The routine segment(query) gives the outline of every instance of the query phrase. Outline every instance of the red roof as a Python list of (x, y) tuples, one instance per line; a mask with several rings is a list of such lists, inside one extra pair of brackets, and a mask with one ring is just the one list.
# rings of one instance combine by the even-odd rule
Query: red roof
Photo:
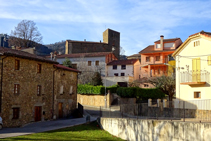
[(14, 49), (2, 47), (0, 47), (0, 54), (10, 56), (14, 56), (22, 58), (31, 59), (39, 61), (51, 63), (58, 64), (58, 62), (50, 60), (40, 56), (37, 56), (37, 55), (22, 51)]
[[(170, 39), (163, 39), (163, 42), (172, 42), (177, 40), (181, 38), (172, 38)], [(160, 41), (160, 40), (158, 40), (153, 43), (161, 42)]]
[(137, 59), (131, 59), (127, 60), (114, 60), (108, 63), (107, 65), (132, 65), (137, 61), (139, 60)]
[[(58, 55), (55, 57), (60, 58), (66, 58), (64, 57), (70, 58), (74, 58), (89, 57), (96, 57), (105, 56), (111, 53), (112, 52), (97, 52), (95, 53), (80, 53), (66, 54)], [(50, 58), (50, 56), (47, 56), (47, 58)]]
[(177, 49), (172, 49), (158, 50), (154, 50), (154, 45), (149, 45), (149, 46), (145, 48), (139, 52), (140, 54), (149, 53), (154, 53), (158, 52), (156, 53), (163, 52), (167, 52), (172, 51), (173, 52)]
[(82, 73), (80, 71), (75, 69), (71, 68), (58, 64), (54, 64), (54, 67), (66, 70), (71, 71)]
[(190, 35), (189, 37), (199, 34), (199, 33), (203, 35), (211, 36), (211, 33), (210, 32), (206, 32), (202, 30), (203, 31)]

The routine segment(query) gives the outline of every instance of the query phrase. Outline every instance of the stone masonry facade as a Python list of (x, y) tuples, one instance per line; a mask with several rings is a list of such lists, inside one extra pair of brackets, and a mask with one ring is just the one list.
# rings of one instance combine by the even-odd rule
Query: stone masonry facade
[[(62, 109), (60, 109), (61, 117), (65, 117), (71, 114), (71, 113), (76, 107), (77, 97), (76, 93), (77, 85), (77, 79), (78, 71), (73, 69), (73, 71), (65, 67), (62, 68), (53, 66), (58, 62), (50, 61), (44, 61), (31, 58), (31, 59), (24, 57), (13, 55), (3, 55), (0, 64), (0, 69), (1, 73), (0, 77), (2, 81), (1, 106), (1, 112), (0, 114), (3, 120), (4, 127), (18, 127), (31, 122), (38, 121), (49, 120), (54, 117), (58, 118), (58, 102), (62, 103)], [(63, 84), (64, 92), (61, 96), (58, 90), (61, 84)], [(19, 62), (19, 68), (17, 71), (15, 68), (16, 64), (14, 63), (18, 60)], [(70, 90), (70, 86), (71, 84), (72, 94), (68, 93)], [(16, 94), (16, 86), (19, 86), (18, 91)], [(38, 72), (38, 63), (40, 66), (40, 72)], [(3, 70), (2, 67), (2, 59), (3, 61)], [(22, 51), (18, 51), (18, 53), (22, 53)]]
[(109, 29), (108, 29), (103, 32), (103, 42), (96, 42), (80, 41), (66, 40), (66, 45), (65, 54), (83, 53), (101, 52), (113, 52), (118, 59), (119, 59), (120, 51), (120, 33), (116, 31)]

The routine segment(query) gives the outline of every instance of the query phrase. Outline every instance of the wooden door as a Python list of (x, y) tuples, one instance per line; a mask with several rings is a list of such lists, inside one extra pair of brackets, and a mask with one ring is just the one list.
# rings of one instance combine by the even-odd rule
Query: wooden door
[(62, 118), (63, 117), (63, 113), (62, 104), (64, 103), (59, 103), (58, 106), (59, 118)]
[(35, 123), (37, 121), (41, 121), (42, 109), (42, 107), (40, 106), (35, 106)]
[(192, 59), (192, 72), (193, 70), (192, 75), (192, 81), (195, 82), (200, 82), (201, 80), (201, 66), (200, 61), (201, 63), (200, 58), (194, 58), (196, 59)]

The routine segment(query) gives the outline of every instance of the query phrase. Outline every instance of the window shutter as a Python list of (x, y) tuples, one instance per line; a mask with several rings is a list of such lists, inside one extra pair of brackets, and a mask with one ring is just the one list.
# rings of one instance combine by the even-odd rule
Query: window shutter
[(207, 57), (208, 61), (207, 59), (208, 65), (211, 65), (211, 56), (209, 56)]

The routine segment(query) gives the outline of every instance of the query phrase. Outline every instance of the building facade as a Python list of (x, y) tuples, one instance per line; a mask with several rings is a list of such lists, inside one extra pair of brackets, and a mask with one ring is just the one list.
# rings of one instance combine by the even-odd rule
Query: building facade
[(116, 31), (109, 29), (108, 29), (103, 32), (103, 42), (93, 42), (85, 41), (87, 40), (82, 41), (66, 40), (66, 45), (65, 54), (83, 53), (87, 53), (104, 52), (113, 52), (117, 59), (118, 58), (119, 60), (120, 50), (120, 33)]
[[(57, 95), (56, 86), (53, 86), (59, 82), (60, 82), (60, 78), (57, 73), (60, 71), (64, 70), (64, 68), (60, 68), (53, 66), (58, 62), (53, 61), (25, 52), (7, 48), (0, 47), (1, 61), (0, 69), (1, 73), (0, 78), (1, 85), (0, 102), (0, 113), (4, 123), (4, 127), (14, 127), (21, 126), (25, 124), (30, 122), (47, 120), (52, 119), (54, 115), (59, 115), (55, 107), (58, 107), (56, 99), (57, 100), (61, 99)], [(72, 83), (77, 84), (77, 70), (70, 70), (67, 72), (65, 72), (66, 76), (70, 75), (74, 75), (74, 80), (70, 77), (65, 77), (64, 82), (67, 78)], [(69, 100), (76, 101), (76, 93), (75, 96), (69, 95), (71, 96), (65, 98)], [(76, 107), (75, 102), (74, 102), (68, 105), (75, 105), (72, 109)], [(74, 86), (73, 90), (76, 91), (76, 85), (72, 85)], [(61, 107), (63, 111), (64, 111), (66, 107)], [(63, 115), (64, 116), (68, 115), (64, 112)], [(66, 106), (66, 102), (65, 104), (62, 106)]]
[(211, 110), (211, 104), (210, 106), (209, 100), (211, 100), (211, 94), (210, 96), (211, 89), (210, 82), (211, 82), (210, 78), (211, 68), (211, 53), (209, 53), (210, 48), (211, 44), (211, 33), (202, 31), (200, 32), (189, 36), (186, 40), (173, 54), (173, 56), (176, 60), (176, 96), (177, 100), (186, 101), (190, 101), (196, 108), (196, 105), (198, 109), (202, 109), (207, 107)]
[(107, 75), (104, 79), (104, 83), (106, 83), (106, 86), (109, 86), (117, 84), (121, 86), (127, 86), (128, 84), (128, 83), (140, 78), (140, 73), (141, 75), (140, 68), (140, 63), (138, 59), (132, 59), (128, 60), (115, 60), (107, 64)]

